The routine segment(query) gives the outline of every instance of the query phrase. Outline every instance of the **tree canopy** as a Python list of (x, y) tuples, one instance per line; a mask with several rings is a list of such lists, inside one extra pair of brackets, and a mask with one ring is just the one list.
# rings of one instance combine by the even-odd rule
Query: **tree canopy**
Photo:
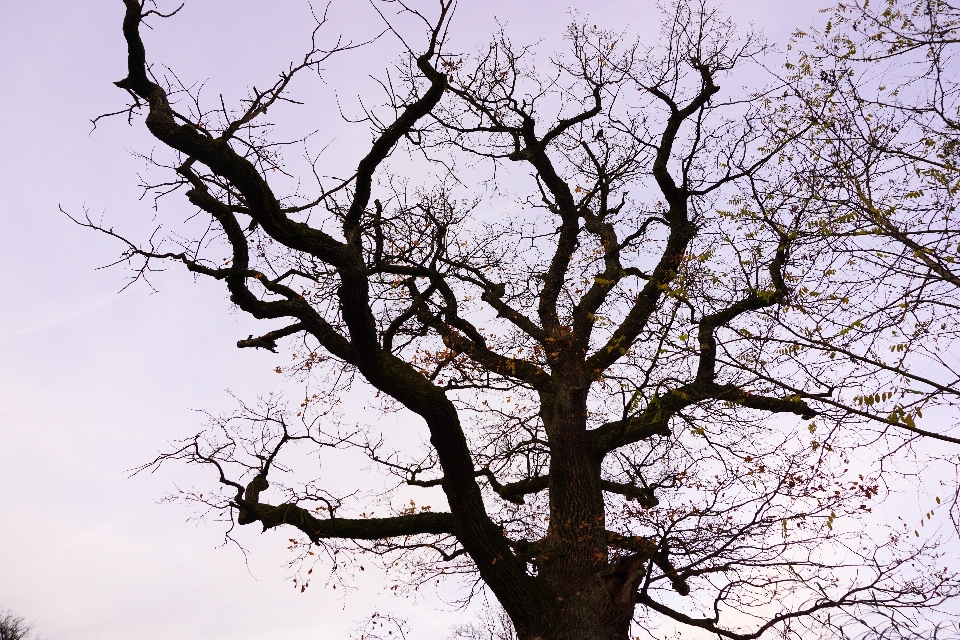
[[(463, 53), (449, 35), (454, 3), (373, 2), (401, 56), (379, 80), (383, 98), (357, 122), (300, 105), (296, 87), (369, 46), (330, 38), (327, 17), (319, 14), (305, 55), (237, 106), (201, 99), (200, 89), (153, 62), (141, 36), (144, 25), (173, 15), (145, 0), (124, 0), (128, 75), (116, 84), (132, 98), (121, 114), (143, 122), (162, 147), (148, 157), (164, 178), (148, 183), (167, 229), (178, 212), (159, 197), (182, 193), (203, 221), (195, 235), (162, 231), (142, 242), (88, 219), (79, 221), (121, 240), (136, 281), (166, 261), (222, 283), (236, 309), (264, 322), (264, 333), (239, 340), (238, 347), (294, 351), (291, 367), (277, 367), (311, 389), (293, 409), (277, 396), (241, 400), (236, 414), (211, 417), (209, 427), (146, 466), (179, 460), (209, 468), (218, 485), (182, 494), (236, 524), (286, 528), (302, 564), (301, 590), (307, 589), (316, 559), (333, 574), (352, 552), (375, 553), (388, 565), (404, 563), (408, 588), (446, 580), (480, 584), (499, 602), (521, 639), (626, 639), (633, 629), (677, 628), (730, 639), (908, 635), (956, 610), (960, 578), (941, 555), (956, 526), (956, 355), (956, 87), (950, 55), (958, 13), (947, 4), (923, 0), (873, 13), (868, 5), (841, 5), (822, 31), (798, 30), (785, 68), (769, 45), (704, 2), (681, 0), (668, 8), (655, 47), (575, 16), (560, 51), (514, 42), (505, 30), (475, 54)], [(267, 112), (314, 121), (308, 128), (368, 127), (372, 142), (358, 158), (320, 159), (309, 139), (274, 139)], [(381, 478), (378, 492), (346, 490), (305, 461), (341, 457), (349, 451), (363, 453)], [(332, 411), (356, 389), (368, 389), (367, 425), (345, 425)], [(432, 507), (415, 500), (376, 516), (371, 506), (400, 489), (422, 489)], [(886, 517), (904, 501), (905, 487), (914, 492), (909, 517), (955, 521), (937, 530)], [(398, 437), (400, 421), (418, 426), (424, 438)], [(293, 142), (308, 150), (306, 164), (289, 160)]]

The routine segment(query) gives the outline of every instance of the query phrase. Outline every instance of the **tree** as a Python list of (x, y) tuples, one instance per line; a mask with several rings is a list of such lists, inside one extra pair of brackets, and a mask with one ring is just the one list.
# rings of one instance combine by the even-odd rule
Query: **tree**
[(450, 640), (516, 640), (516, 634), (513, 628), (512, 622), (503, 609), (497, 606), (491, 606), (485, 602), (478, 619), (470, 623), (458, 625), (451, 629)]
[(33, 625), (27, 624), (24, 617), (16, 615), (12, 612), (8, 610), (6, 611), (0, 611), (0, 640), (28, 640), (31, 636)]
[[(909, 407), (877, 426), (863, 419), (864, 375), (853, 361), (834, 362), (841, 345), (813, 350), (812, 316), (839, 326), (834, 337), (885, 345), (887, 329), (860, 320), (860, 309), (877, 307), (862, 283), (821, 267), (843, 252), (821, 225), (814, 184), (792, 162), (825, 117), (783, 83), (740, 95), (720, 90), (766, 49), (700, 2), (680, 2), (665, 17), (661, 47), (649, 48), (579, 20), (565, 33), (569, 51), (537, 66), (534, 48), (515, 45), (504, 32), (476, 56), (454, 55), (447, 37), (454, 4), (443, 0), (434, 15), (398, 1), (376, 4), (389, 34), (410, 43), (403, 20), (419, 21), (427, 36), (384, 83), (386, 108), (365, 113), (374, 141), (341, 181), (317, 177), (315, 193), (280, 195), (294, 177), (262, 119), (293, 104), (293, 82), (350, 52), (353, 44), (318, 45), (327, 18), (319, 17), (309, 51), (266, 90), (255, 89), (240, 109), (205, 108), (197, 91), (149, 65), (140, 30), (148, 19), (170, 16), (144, 0), (124, 0), (129, 75), (116, 84), (130, 94), (129, 118), (146, 109), (146, 127), (174, 159), (153, 161), (173, 173), (148, 191), (183, 194), (213, 225), (193, 238), (173, 237), (140, 245), (88, 220), (82, 223), (124, 240), (135, 278), (145, 278), (158, 261), (178, 262), (194, 274), (223, 282), (237, 309), (277, 327), (238, 342), (238, 347), (275, 350), (283, 339), (298, 339), (294, 371), (321, 386), (292, 411), (272, 395), (212, 421), (210, 429), (157, 458), (202, 465), (218, 476), (220, 490), (184, 493), (237, 524), (288, 528), (303, 560), (322, 552), (334, 566), (353, 549), (376, 553), (392, 565), (402, 555), (415, 585), (466, 573), (494, 594), (522, 639), (627, 639), (632, 623), (652, 631), (667, 623), (726, 638), (850, 635), (935, 614), (960, 594), (960, 580), (940, 559), (941, 538), (870, 519), (908, 463), (903, 448), (920, 434)], [(326, 456), (360, 450), (400, 486), (442, 489), (446, 509), (409, 506), (375, 518), (353, 492), (338, 493), (318, 477), (286, 482), (299, 446)], [(390, 443), (390, 429), (341, 429), (325, 412), (355, 384), (373, 389), (385, 410), (416, 418), (429, 435), (429, 443)], [(904, 373), (898, 364), (870, 369), (878, 384)]]

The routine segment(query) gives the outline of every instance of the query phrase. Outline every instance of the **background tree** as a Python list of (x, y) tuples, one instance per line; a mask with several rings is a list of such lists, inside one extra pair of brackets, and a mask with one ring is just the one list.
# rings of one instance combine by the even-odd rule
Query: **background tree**
[[(172, 154), (152, 161), (173, 173), (148, 191), (183, 194), (210, 222), (194, 237), (158, 235), (143, 245), (125, 240), (136, 278), (147, 276), (158, 261), (178, 261), (194, 274), (222, 281), (241, 312), (283, 325), (237, 345), (275, 350), (279, 340), (296, 337), (293, 373), (314, 381), (312, 391), (293, 412), (272, 396), (211, 421), (210, 429), (157, 458), (205, 465), (219, 477), (219, 490), (183, 494), (238, 524), (288, 528), (304, 565), (300, 588), (307, 589), (317, 553), (334, 572), (351, 550), (378, 554), (417, 587), (456, 573), (480, 582), (502, 605), (521, 639), (625, 639), (632, 623), (652, 631), (666, 623), (728, 638), (869, 633), (875, 616), (909, 621), (935, 614), (960, 593), (958, 578), (940, 559), (940, 539), (871, 520), (872, 509), (888, 495), (890, 468), (903, 472), (902, 439), (866, 430), (861, 409), (865, 376), (826, 351), (816, 359), (791, 336), (811, 341), (810, 314), (821, 313), (863, 341), (886, 336), (850, 307), (857, 284), (819, 266), (838, 253), (831, 233), (810, 233), (820, 219), (806, 174), (785, 172), (823, 118), (781, 85), (739, 95), (720, 90), (765, 50), (704, 4), (680, 2), (664, 19), (661, 46), (648, 49), (622, 35), (577, 20), (565, 34), (569, 51), (544, 61), (503, 33), (475, 56), (454, 54), (447, 37), (453, 4), (444, 1), (430, 16), (400, 2), (376, 3), (388, 32), (406, 46), (406, 57), (382, 83), (387, 103), (364, 118), (374, 136), (367, 152), (335, 181), (307, 162), (316, 186), (300, 185), (263, 119), (291, 104), (292, 81), (350, 54), (353, 44), (318, 45), (326, 18), (319, 18), (308, 54), (234, 111), (221, 101), (209, 110), (192, 87), (148, 64), (140, 27), (161, 11), (141, 0), (124, 0), (129, 75), (116, 84), (130, 94), (129, 118), (146, 109), (146, 127)], [(382, 496), (401, 486), (442, 491), (445, 508), (408, 505), (376, 518), (362, 494), (320, 474), (293, 479), (309, 453), (335, 457), (361, 450), (388, 478)], [(355, 385), (372, 387), (382, 408), (424, 424), (429, 442), (394, 437), (398, 428), (345, 428), (330, 411)], [(891, 424), (912, 438), (917, 432), (905, 407)], [(420, 45), (410, 44), (414, 24), (427, 32)]]
[(19, 616), (8, 610), (4, 611), (0, 610), (0, 640), (27, 640), (32, 637), (33, 625), (27, 623), (24, 617)]
[(516, 640), (516, 635), (512, 622), (505, 612), (501, 607), (485, 603), (477, 619), (469, 623), (457, 625), (451, 630), (450, 640)]

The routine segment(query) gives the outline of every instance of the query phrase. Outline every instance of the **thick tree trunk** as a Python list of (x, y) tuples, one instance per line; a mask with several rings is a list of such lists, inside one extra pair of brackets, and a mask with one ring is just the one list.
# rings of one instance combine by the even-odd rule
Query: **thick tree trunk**
[(537, 622), (518, 630), (521, 640), (627, 640), (634, 607), (634, 593), (643, 571), (643, 560), (631, 559), (609, 564), (603, 497), (600, 485), (600, 463), (592, 453), (586, 437), (587, 399), (590, 381), (581, 368), (571, 363), (553, 376), (557, 383), (552, 393), (541, 394), (541, 412), (551, 449), (550, 480), (550, 521), (547, 535), (539, 547), (536, 558), (538, 576), (556, 599)]
[(548, 396), (543, 415), (551, 451), (550, 474), (550, 521), (547, 535), (538, 558), (539, 576), (555, 591), (563, 597), (576, 590), (605, 564), (607, 558), (604, 507), (600, 484), (599, 462), (592, 456), (586, 437), (586, 388), (560, 387), (553, 396)]
[(518, 635), (521, 640), (628, 640), (630, 623), (633, 611), (632, 597), (626, 602), (617, 602), (612, 598), (603, 578), (597, 578), (571, 594), (545, 615), (541, 625), (525, 633), (521, 631)]

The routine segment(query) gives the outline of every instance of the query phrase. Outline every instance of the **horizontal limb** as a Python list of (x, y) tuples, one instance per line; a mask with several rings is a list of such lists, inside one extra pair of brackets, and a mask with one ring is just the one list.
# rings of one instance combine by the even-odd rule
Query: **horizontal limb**
[(242, 499), (234, 502), (239, 512), (237, 523), (242, 525), (260, 522), (265, 530), (283, 525), (289, 525), (298, 529), (315, 543), (322, 539), (336, 538), (362, 540), (380, 540), (388, 538), (428, 534), (455, 534), (455, 524), (453, 515), (445, 512), (428, 512), (384, 518), (362, 518), (356, 519), (332, 518), (317, 518), (310, 511), (292, 503), (287, 503), (275, 506)]
[(296, 333), (305, 329), (304, 323), (296, 323), (287, 327), (267, 333), (259, 337), (255, 338), (251, 335), (246, 339), (237, 342), (237, 348), (262, 348), (276, 353), (276, 340)]

